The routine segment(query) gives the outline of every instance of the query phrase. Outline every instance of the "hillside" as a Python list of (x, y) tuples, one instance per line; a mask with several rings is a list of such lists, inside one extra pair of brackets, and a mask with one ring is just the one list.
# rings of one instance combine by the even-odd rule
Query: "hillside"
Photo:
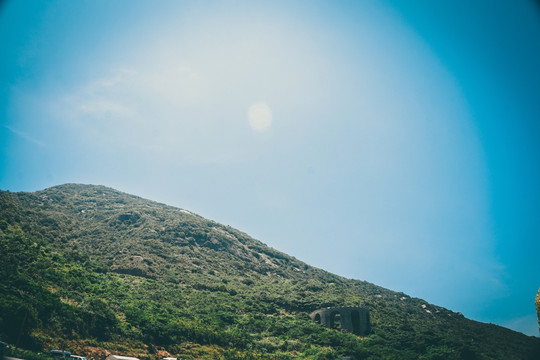
[[(494, 325), (468, 320), (460, 314), (398, 292), (391, 291), (367, 282), (344, 278), (310, 266), (292, 257), (273, 249), (237, 230), (217, 223), (190, 212), (123, 193), (107, 187), (67, 184), (32, 193), (0, 192), (0, 279), (0, 340), (38, 351), (63, 346), (72, 351), (97, 358), (111, 352), (148, 358), (170, 355), (186, 358), (295, 358), (334, 359), (342, 355), (360, 359), (540, 359), (540, 340)], [(365, 338), (311, 324), (309, 312), (328, 306), (360, 306), (370, 309), (371, 331)]]

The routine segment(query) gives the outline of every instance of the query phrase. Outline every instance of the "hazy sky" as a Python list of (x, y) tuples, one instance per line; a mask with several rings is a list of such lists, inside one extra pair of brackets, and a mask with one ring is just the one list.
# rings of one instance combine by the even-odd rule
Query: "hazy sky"
[(534, 299), (540, 283), (540, 7), (533, 1), (312, 1), (8, 1), (0, 5), (0, 189), (27, 192), (69, 182), (100, 184), (189, 210), (244, 231), (271, 246), (333, 273), (374, 283), (463, 313), (469, 318), (502, 325), (538, 336)]

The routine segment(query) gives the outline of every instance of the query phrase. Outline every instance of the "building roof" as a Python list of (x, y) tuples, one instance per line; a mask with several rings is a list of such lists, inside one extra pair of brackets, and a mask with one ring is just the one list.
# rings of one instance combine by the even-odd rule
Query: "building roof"
[(108, 360), (139, 360), (139, 359), (134, 357), (130, 357), (118, 355), (110, 355), (105, 359)]

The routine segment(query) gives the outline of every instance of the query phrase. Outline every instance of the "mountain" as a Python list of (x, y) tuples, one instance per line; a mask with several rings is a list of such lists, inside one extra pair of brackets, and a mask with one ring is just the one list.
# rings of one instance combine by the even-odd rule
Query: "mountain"
[[(391, 291), (367, 282), (344, 278), (311, 266), (269, 247), (240, 231), (204, 218), (191, 212), (144, 199), (102, 186), (67, 184), (31, 193), (0, 192), (0, 340), (33, 351), (29, 357), (41, 358), (36, 352), (62, 348), (97, 359), (111, 353), (137, 356), (144, 360), (173, 355), (188, 359), (294, 359), (333, 359), (343, 356), (360, 359), (540, 359), (540, 340), (499, 326), (468, 320), (460, 314), (399, 292)], [(335, 306), (360, 306), (369, 310), (371, 328), (365, 337), (312, 323), (308, 314), (315, 310)]]

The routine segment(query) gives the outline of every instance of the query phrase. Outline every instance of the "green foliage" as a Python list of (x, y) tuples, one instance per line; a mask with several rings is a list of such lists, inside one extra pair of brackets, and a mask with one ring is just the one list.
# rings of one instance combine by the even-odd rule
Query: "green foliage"
[[(333, 359), (343, 356), (361, 359), (523, 359), (538, 357), (539, 340), (496, 326), (471, 321), (456, 313), (366, 282), (346, 279), (309, 266), (294, 258), (270, 248), (235, 229), (221, 225), (191, 213), (129, 195), (101, 186), (65, 185), (34, 193), (0, 192), (0, 299), (0, 338), (33, 350), (67, 343), (75, 350), (90, 352), (98, 349), (154, 357), (158, 349), (184, 358), (291, 359)], [(365, 306), (371, 311), (372, 333), (365, 338), (324, 328), (310, 322), (309, 312), (326, 306)]]

